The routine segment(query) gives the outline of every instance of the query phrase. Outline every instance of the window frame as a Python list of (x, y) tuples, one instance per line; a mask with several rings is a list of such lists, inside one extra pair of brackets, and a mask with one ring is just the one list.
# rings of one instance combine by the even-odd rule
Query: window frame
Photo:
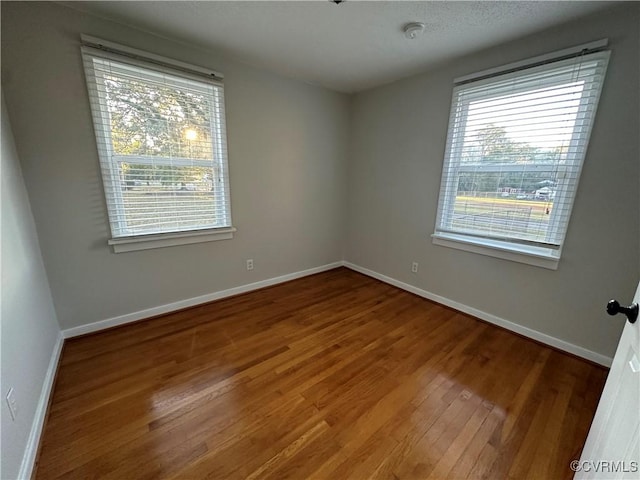
[[(434, 244), (550, 269), (557, 269), (569, 224), (581, 173), (584, 163), (609, 59), (610, 51), (602, 49), (607, 46), (607, 39), (596, 42), (507, 65), (454, 80), (447, 138), (434, 232), (431, 239)], [(517, 77), (519, 72), (532, 73), (537, 69), (543, 71), (547, 64), (558, 64), (581, 55), (592, 55), (604, 64), (603, 78), (593, 108), (584, 143), (581, 149), (567, 158), (574, 165), (544, 164), (508, 165), (504, 164), (470, 165), (465, 166), (461, 160), (463, 142), (455, 141), (464, 136), (467, 123), (466, 116), (474, 97), (473, 93), (466, 92), (464, 100), (460, 100), (458, 93), (471, 85), (478, 86), (503, 81), (510, 75)], [(514, 237), (501, 239), (496, 236), (483, 237), (480, 233), (468, 234), (445, 226), (452, 225), (455, 202), (458, 190), (458, 182), (450, 180), (458, 177), (463, 170), (477, 171), (478, 167), (487, 172), (504, 172), (505, 168), (514, 170), (566, 172), (576, 167), (577, 175), (575, 181), (562, 181), (555, 192), (554, 205), (569, 206), (565, 224), (559, 208), (552, 209), (546, 236), (548, 246), (540, 242), (521, 240)], [(588, 96), (581, 96), (577, 112), (583, 112), (589, 101)], [(551, 245), (550, 241), (561, 228), (563, 232), (558, 245)], [(574, 134), (569, 143), (570, 149), (581, 139)], [(523, 88), (517, 93), (524, 93), (531, 88)], [(476, 96), (483, 95), (481, 90)], [(496, 97), (501, 94), (496, 90)]]
[[(82, 35), (82, 55), (86, 73), (90, 71), (95, 83), (87, 82), (97, 146), (111, 233), (111, 237), (107, 242), (116, 253), (220, 240), (231, 239), (236, 230), (232, 223), (228, 167), (226, 129), (226, 119), (224, 115), (224, 88), (221, 74), (217, 72), (86, 35)], [(153, 81), (153, 77), (163, 77), (164, 72), (172, 77), (168, 87), (179, 87), (180, 81), (188, 82), (189, 89), (211, 97), (211, 121), (209, 125), (213, 158), (205, 159), (143, 155), (119, 155), (114, 152), (108, 111), (104, 107), (104, 74), (94, 66), (94, 58), (117, 62), (130, 68), (133, 76), (144, 82)], [(218, 171), (213, 183), (219, 192), (213, 195), (212, 202), (221, 197), (224, 201), (222, 216), (214, 224), (199, 228), (188, 228), (145, 233), (134, 233), (126, 226), (123, 189), (118, 166), (123, 163), (147, 164), (173, 166), (193, 166), (195, 162), (207, 167), (215, 166)], [(114, 206), (110, 206), (107, 189), (111, 189)]]

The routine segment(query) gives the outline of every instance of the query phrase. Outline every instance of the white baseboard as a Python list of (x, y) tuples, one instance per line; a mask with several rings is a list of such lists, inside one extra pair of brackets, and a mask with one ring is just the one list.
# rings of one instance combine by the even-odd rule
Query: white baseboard
[(232, 288), (225, 290), (187, 299), (64, 330), (59, 334), (44, 381), (18, 477), (21, 480), (28, 480), (32, 475), (41, 436), (46, 417), (47, 409), (63, 344), (65, 339), (136, 321), (204, 303), (247, 292), (322, 272), (343, 266), (427, 299), (455, 309), (524, 336), (607, 367), (611, 367), (611, 358), (488, 313), (468, 306), (349, 262), (341, 261)]
[(62, 334), (65, 339), (94, 332), (182, 309), (281, 283), (343, 266), (430, 300), (455, 309), (524, 336), (607, 367), (611, 366), (612, 358), (600, 354), (576, 345), (477, 309), (408, 284), (374, 271), (346, 261), (339, 261), (317, 267), (236, 287), (155, 307), (150, 308), (76, 327), (63, 330)]
[(29, 480), (32, 475), (38, 451), (41, 436), (46, 418), (49, 401), (51, 395), (64, 340), (63, 332), (60, 332), (53, 350), (49, 365), (44, 379), (41, 392), (36, 409), (31, 429), (26, 446), (18, 476), (18, 480)]
[(374, 271), (346, 261), (339, 261), (325, 265), (224, 290), (167, 304), (142, 310), (80, 326), (67, 329), (61, 332), (65, 339), (94, 332), (182, 309), (259, 289), (343, 266), (422, 297), (457, 310), (558, 349), (586, 359), (609, 368), (612, 362), (611, 358), (551, 336), (477, 309), (408, 284)]
[(127, 314), (63, 330), (64, 338), (69, 338), (90, 333), (152, 317), (209, 302), (227, 297), (244, 293), (307, 276), (336, 268), (343, 265), (342, 261), (332, 263), (264, 280), (216, 292), (134, 312)]
[(600, 354), (576, 345), (496, 316), (419, 288), (363, 267), (344, 261), (343, 265), (348, 268), (399, 288), (435, 302), (465, 313), (537, 341), (607, 367), (611, 366), (612, 358)]

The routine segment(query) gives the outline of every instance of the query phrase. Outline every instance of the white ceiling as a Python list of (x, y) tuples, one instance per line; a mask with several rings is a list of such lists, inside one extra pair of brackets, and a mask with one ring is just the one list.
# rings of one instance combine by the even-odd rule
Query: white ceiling
[[(221, 51), (239, 60), (283, 75), (344, 92), (354, 92), (392, 81), (424, 70), (435, 63), (511, 40), (610, 6), (612, 2), (572, 1), (514, 1), (504, 2), (482, 1), (465, 2), (451, 1), (366, 1), (348, 0), (339, 6), (327, 0), (303, 1), (182, 1), (62, 2), (74, 8), (125, 23), (162, 36)], [(407, 22), (425, 22), (426, 32), (413, 41), (405, 38), (401, 30)]]

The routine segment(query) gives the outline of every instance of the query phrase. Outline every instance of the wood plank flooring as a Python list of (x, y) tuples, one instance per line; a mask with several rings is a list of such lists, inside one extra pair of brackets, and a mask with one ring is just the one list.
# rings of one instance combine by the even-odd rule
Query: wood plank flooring
[(66, 342), (42, 441), (36, 479), (78, 478), (87, 479), (362, 479), (527, 478), (554, 479), (572, 478), (569, 462), (578, 458), (608, 371), (349, 270), (339, 269)]

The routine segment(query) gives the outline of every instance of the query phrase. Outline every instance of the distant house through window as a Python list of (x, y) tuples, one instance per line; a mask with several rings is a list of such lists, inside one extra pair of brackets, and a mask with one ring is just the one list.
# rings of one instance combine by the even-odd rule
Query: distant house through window
[(110, 243), (115, 246), (145, 244), (144, 248), (151, 248), (154, 239), (165, 239), (159, 246), (166, 246), (167, 235), (174, 239), (187, 234), (190, 243), (207, 235), (230, 237), (232, 230), (227, 158), (223, 83), (210, 74), (168, 66), (154, 58), (141, 60), (139, 55), (119, 54), (98, 45), (82, 46), (83, 55), (112, 236)]
[(454, 87), (434, 238), (434, 242), (460, 248), (459, 243), (557, 261), (561, 252), (605, 74), (609, 56), (609, 51), (597, 51), (539, 64), (459, 82)]

